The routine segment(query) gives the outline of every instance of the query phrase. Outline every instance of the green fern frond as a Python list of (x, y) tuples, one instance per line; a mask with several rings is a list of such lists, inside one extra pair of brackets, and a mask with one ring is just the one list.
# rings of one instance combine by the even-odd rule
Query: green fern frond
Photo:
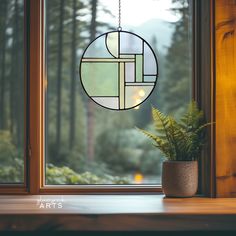
[(183, 115), (181, 119), (180, 119), (182, 127), (188, 130), (193, 130), (200, 126), (200, 125), (204, 123), (203, 114), (203, 112), (202, 111), (198, 109), (197, 103), (194, 101), (192, 101), (188, 106), (187, 112)]
[(160, 134), (165, 135), (167, 140), (169, 140), (168, 128), (170, 124), (170, 117), (165, 115), (156, 108), (152, 107), (152, 116), (154, 121), (154, 125), (156, 129), (156, 131)]
[(154, 146), (158, 148), (169, 160), (195, 160), (199, 157), (201, 149), (205, 142), (205, 128), (212, 123), (204, 123), (204, 115), (202, 111), (198, 109), (196, 102), (192, 101), (189, 105), (186, 113), (182, 117), (179, 121), (175, 120), (172, 116), (165, 115), (156, 108), (152, 107), (152, 115), (154, 122), (155, 129), (157, 133), (157, 135), (151, 133), (147, 131), (140, 129), (146, 136), (154, 141)]
[(139, 128), (136, 128), (139, 130), (145, 135), (153, 141), (154, 141), (153, 145), (159, 149), (168, 159), (172, 156), (173, 156), (173, 152), (170, 148), (170, 147), (169, 143), (165, 140), (149, 132)]

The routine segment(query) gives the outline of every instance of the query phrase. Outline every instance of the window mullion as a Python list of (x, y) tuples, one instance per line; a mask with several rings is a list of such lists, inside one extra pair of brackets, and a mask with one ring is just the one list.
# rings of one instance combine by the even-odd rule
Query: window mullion
[(30, 80), (30, 120), (30, 128), (29, 135), (31, 151), (31, 155), (29, 158), (29, 186), (31, 194), (38, 194), (42, 183), (40, 171), (42, 170), (42, 162), (41, 162), (43, 154), (43, 113), (42, 115), (43, 107), (43, 68), (44, 70), (43, 61), (43, 0), (28, 0), (29, 5), (30, 9), (30, 25), (29, 29), (30, 47), (29, 74)]

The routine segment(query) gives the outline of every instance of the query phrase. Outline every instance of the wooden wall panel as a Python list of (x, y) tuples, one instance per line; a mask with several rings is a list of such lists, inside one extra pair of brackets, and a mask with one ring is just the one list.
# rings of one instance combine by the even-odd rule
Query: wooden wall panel
[(217, 197), (236, 197), (236, 0), (215, 0), (215, 49), (216, 56), (215, 60), (216, 66), (216, 193)]

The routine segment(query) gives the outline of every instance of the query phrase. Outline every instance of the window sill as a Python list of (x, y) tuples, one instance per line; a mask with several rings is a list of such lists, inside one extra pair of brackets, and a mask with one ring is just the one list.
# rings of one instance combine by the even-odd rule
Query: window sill
[(154, 231), (158, 230), (162, 231), (193, 230), (236, 230), (236, 199), (222, 199), (199, 198), (177, 199), (166, 199), (161, 195), (104, 195), (81, 195), (77, 196), (65, 195), (64, 196), (58, 195), (39, 195), (37, 196), (0, 196), (0, 230), (36, 230), (40, 229), (55, 230), (79, 230), (84, 231), (88, 230), (105, 231), (127, 231), (131, 230)]

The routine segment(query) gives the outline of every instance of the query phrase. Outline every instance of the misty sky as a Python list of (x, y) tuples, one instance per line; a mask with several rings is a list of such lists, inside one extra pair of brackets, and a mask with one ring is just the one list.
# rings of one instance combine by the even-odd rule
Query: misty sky
[[(174, 22), (178, 20), (178, 16), (171, 11), (170, 12), (171, 4), (171, 0), (121, 0), (122, 8), (122, 17), (121, 22), (123, 26), (127, 25), (138, 26), (149, 20), (158, 18), (170, 22)], [(118, 21), (118, 0), (100, 0), (100, 3), (110, 10), (115, 17), (113, 19), (108, 15), (103, 14), (101, 17), (103, 22), (109, 21), (112, 25), (116, 26)]]

